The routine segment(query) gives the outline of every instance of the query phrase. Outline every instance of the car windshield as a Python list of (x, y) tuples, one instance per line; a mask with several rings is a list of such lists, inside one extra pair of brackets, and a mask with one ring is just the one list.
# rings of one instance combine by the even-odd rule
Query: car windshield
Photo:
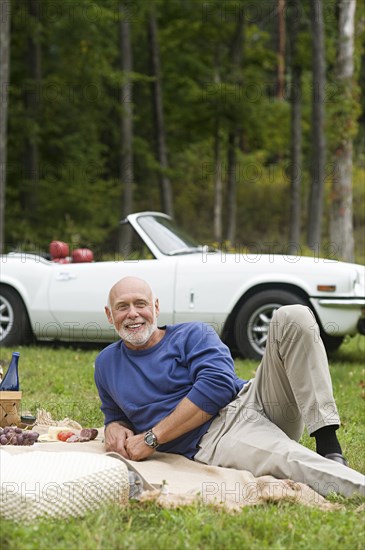
[(202, 251), (202, 246), (187, 235), (168, 218), (160, 217), (148, 215), (138, 217), (138, 223), (161, 252), (166, 255), (170, 255), (187, 254)]

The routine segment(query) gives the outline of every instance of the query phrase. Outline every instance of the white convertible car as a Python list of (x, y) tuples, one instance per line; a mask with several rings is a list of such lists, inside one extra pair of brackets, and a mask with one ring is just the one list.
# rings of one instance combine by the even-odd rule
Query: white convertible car
[(363, 266), (310, 257), (263, 254), (228, 253), (195, 243), (175, 227), (170, 217), (161, 213), (143, 212), (130, 215), (124, 222), (148, 251), (148, 259), (96, 262), (88, 248), (74, 251), (73, 260), (67, 256), (68, 250), (55, 250), (49, 260), (41, 255), (14, 252), (1, 256), (0, 319), (0, 344), (10, 346), (25, 343), (30, 339), (99, 342), (110, 342), (116, 338), (113, 328), (108, 324), (104, 311), (108, 290), (117, 280), (128, 275), (138, 276), (147, 280), (159, 298), (161, 309), (159, 325), (199, 320), (207, 323), (207, 330), (216, 330), (233, 351), (244, 357), (260, 358), (264, 351), (270, 319), (277, 308), (286, 304), (306, 304), (312, 309), (319, 324), (322, 337), (328, 350), (336, 349), (341, 343), (344, 335), (365, 334), (365, 280)]

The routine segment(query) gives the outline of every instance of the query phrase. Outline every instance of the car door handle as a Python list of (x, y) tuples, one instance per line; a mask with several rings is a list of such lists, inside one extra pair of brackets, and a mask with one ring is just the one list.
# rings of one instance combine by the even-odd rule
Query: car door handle
[(68, 272), (62, 272), (58, 274), (56, 278), (57, 281), (67, 281), (72, 279), (76, 279), (76, 276)]

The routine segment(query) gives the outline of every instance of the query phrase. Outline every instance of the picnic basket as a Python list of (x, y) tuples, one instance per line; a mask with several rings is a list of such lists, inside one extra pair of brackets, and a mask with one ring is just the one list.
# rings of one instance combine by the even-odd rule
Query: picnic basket
[(19, 425), (21, 421), (20, 414), (20, 407), (22, 395), (22, 391), (0, 391), (0, 427), (5, 428), (3, 427), (14, 425)]

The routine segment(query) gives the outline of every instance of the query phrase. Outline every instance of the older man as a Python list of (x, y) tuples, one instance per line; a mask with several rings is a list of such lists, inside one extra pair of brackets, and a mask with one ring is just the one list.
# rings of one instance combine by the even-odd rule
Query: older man
[[(119, 452), (124, 458), (142, 460), (152, 455), (156, 450), (180, 454), (203, 463), (248, 470), (257, 476), (269, 474), (306, 483), (323, 495), (333, 491), (349, 496), (355, 492), (365, 493), (364, 476), (348, 467), (335, 433), (340, 422), (333, 395), (326, 354), (317, 332), (314, 338), (313, 326), (315, 322), (312, 312), (304, 306), (284, 306), (277, 311), (271, 323), (265, 354), (254, 378), (248, 381), (238, 378), (228, 349), (214, 332), (202, 323), (188, 323), (158, 327), (159, 302), (146, 281), (132, 277), (126, 277), (115, 284), (110, 291), (105, 313), (121, 339), (107, 347), (98, 355), (95, 366), (95, 380), (99, 393), (105, 418), (105, 434), (106, 450)], [(305, 426), (316, 441), (317, 454), (297, 443)]]

